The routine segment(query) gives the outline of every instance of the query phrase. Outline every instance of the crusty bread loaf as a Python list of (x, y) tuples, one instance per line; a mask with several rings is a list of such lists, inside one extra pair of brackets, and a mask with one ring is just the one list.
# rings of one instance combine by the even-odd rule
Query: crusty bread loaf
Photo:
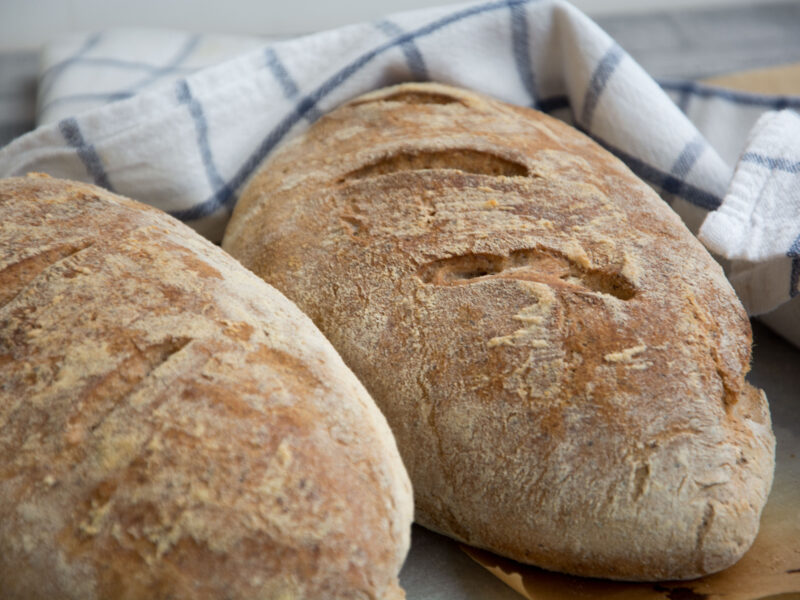
[(414, 485), (418, 523), (517, 560), (575, 574), (624, 579), (691, 578), (722, 569), (737, 560), (752, 543), (773, 476), (774, 442), (765, 396), (745, 382), (751, 344), (750, 323), (721, 270), (665, 203), (616, 159), (579, 132), (545, 115), (440, 85), (412, 84), (371, 93), (331, 113), (276, 153), (248, 185), (230, 223), (222, 246), (300, 305), (330, 339), (387, 415)]
[(402, 599), (396, 578), (408, 547), (412, 508), (410, 486), (388, 426), (369, 396), (314, 325), (290, 302), (213, 245), (167, 215), (91, 186), (46, 178), (25, 178), (0, 181), (0, 597), (6, 600)]

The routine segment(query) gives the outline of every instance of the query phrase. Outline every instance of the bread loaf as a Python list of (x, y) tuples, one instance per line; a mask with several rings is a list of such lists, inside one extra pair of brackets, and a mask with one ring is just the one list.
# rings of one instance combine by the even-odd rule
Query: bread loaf
[(410, 486), (388, 426), (369, 396), (314, 325), (290, 302), (219, 249), (167, 215), (91, 186), (46, 178), (25, 178), (0, 181), (0, 597), (6, 600), (402, 599), (396, 578), (408, 547), (412, 509)]
[(717, 571), (736, 561), (752, 543), (772, 480), (775, 444), (764, 394), (746, 383), (751, 341), (749, 322), (722, 271), (664, 202), (620, 162), (587, 137), (546, 115), (438, 84), (409, 84), (368, 94), (336, 110), (278, 151), (249, 183), (227, 229), (223, 247), (297, 303), (326, 334), (387, 415), (414, 485), (417, 522), (460, 540), (527, 563), (574, 574), (629, 580), (685, 579)]

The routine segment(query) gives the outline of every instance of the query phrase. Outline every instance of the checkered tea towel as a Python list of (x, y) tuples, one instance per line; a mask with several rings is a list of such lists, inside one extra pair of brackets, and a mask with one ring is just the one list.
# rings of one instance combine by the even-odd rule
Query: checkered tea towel
[[(795, 112), (800, 99), (733, 93), (688, 82), (655, 82), (610, 38), (582, 13), (562, 0), (499, 0), (401, 13), (382, 20), (276, 42), (255, 38), (192, 35), (178, 32), (119, 30), (67, 38), (46, 48), (39, 97), (39, 127), (0, 150), (0, 177), (40, 170), (61, 177), (88, 181), (163, 209), (218, 242), (243, 185), (262, 162), (281, 142), (307, 128), (319, 115), (366, 91), (407, 80), (432, 80), (470, 88), (516, 104), (537, 108), (578, 127), (626, 162), (635, 173), (652, 185), (714, 254), (730, 260), (729, 277), (750, 314), (760, 314), (787, 304), (798, 292), (800, 268), (800, 119)], [(800, 342), (800, 317), (780, 333)]]

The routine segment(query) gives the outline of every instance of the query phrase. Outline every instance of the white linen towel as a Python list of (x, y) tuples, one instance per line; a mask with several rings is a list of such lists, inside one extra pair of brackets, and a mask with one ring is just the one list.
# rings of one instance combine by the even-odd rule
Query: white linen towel
[[(0, 177), (35, 171), (91, 182), (166, 210), (218, 242), (243, 185), (265, 157), (287, 138), (297, 134), (325, 112), (366, 91), (401, 81), (432, 80), (462, 86), (517, 104), (535, 107), (578, 127), (623, 160), (640, 177), (653, 186), (710, 249), (730, 262), (729, 277), (750, 314), (758, 314), (783, 306), (798, 294), (800, 271), (800, 119), (795, 112), (800, 98), (774, 97), (725, 91), (689, 82), (655, 82), (619, 46), (582, 13), (562, 0), (498, 0), (395, 14), (382, 20), (276, 42), (250, 37), (214, 36), (162, 31), (120, 30), (68, 37), (46, 48), (39, 94), (39, 127), (0, 150)], [(800, 317), (777, 324), (780, 333), (800, 345)]]

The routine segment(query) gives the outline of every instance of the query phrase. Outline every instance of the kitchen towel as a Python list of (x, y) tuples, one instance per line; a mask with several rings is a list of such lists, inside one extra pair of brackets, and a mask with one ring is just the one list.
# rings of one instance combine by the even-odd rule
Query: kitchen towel
[[(730, 279), (750, 314), (764, 313), (784, 305), (798, 294), (800, 271), (800, 119), (795, 112), (800, 99), (731, 92), (686, 81), (654, 81), (625, 51), (579, 10), (561, 0), (500, 0), (399, 13), (380, 20), (286, 40), (271, 41), (252, 37), (214, 36), (162, 31), (118, 30), (66, 37), (45, 49), (38, 104), (39, 127), (0, 150), (0, 177), (42, 171), (55, 176), (88, 181), (158, 207), (184, 221), (214, 241), (219, 241), (242, 186), (272, 150), (334, 107), (369, 90), (398, 82), (429, 80), (466, 87), (513, 103), (540, 109), (579, 128), (615, 154), (662, 196), (711, 250), (727, 261)], [(799, 343), (800, 317), (787, 324), (783, 335)]]

